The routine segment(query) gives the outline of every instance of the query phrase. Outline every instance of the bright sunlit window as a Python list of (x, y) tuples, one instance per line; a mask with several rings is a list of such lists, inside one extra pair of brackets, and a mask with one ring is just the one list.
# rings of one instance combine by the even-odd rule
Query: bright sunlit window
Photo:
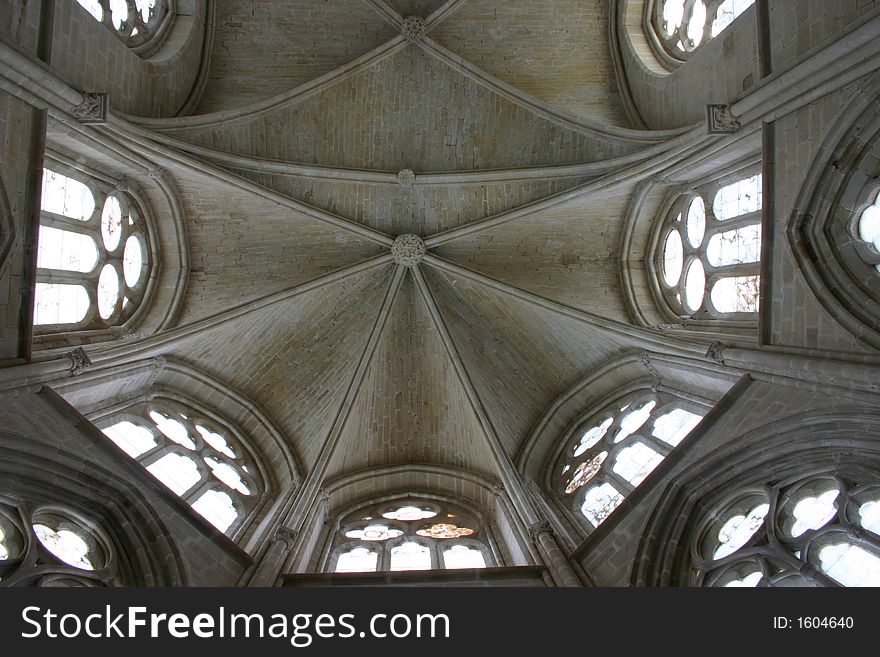
[(661, 251), (659, 255), (660, 286), (663, 296), (677, 315), (695, 318), (710, 318), (741, 317), (759, 312), (761, 243), (762, 177), (758, 174), (741, 178), (721, 186), (683, 195), (673, 205), (661, 231)]
[(686, 408), (671, 394), (642, 390), (613, 403), (587, 421), (579, 424), (568, 439), (568, 446), (557, 461), (554, 471), (557, 490), (594, 528), (602, 524), (696, 426), (703, 417), (691, 404)]
[(254, 475), (256, 468), (249, 464), (244, 450), (224, 427), (194, 410), (179, 404), (168, 402), (153, 402), (126, 411), (126, 418), (105, 427), (102, 432), (131, 457), (136, 459), (155, 477), (221, 531), (228, 532), (236, 527), (249, 509), (253, 507), (255, 496), (260, 492), (260, 482)]
[(399, 501), (368, 506), (347, 515), (341, 522), (335, 538), (330, 568), (339, 573), (387, 571), (418, 571), (436, 569), (458, 569), (485, 568), (493, 562), (485, 543), (486, 534), (476, 516), (462, 507), (416, 499), (404, 499)]
[(34, 324), (43, 332), (57, 332), (75, 329), (100, 329), (122, 324), (132, 317), (144, 297), (151, 259), (148, 252), (146, 227), (140, 210), (130, 194), (109, 190), (101, 183), (77, 174), (66, 175), (45, 168), (41, 200), (41, 222), (38, 235), (37, 278), (35, 289)]

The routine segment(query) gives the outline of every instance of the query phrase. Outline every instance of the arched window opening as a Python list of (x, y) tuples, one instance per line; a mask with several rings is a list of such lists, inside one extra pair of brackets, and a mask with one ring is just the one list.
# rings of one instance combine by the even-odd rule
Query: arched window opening
[(77, 0), (80, 5), (99, 22), (103, 24), (121, 39), (128, 46), (136, 49), (145, 47), (153, 42), (167, 30), (171, 14), (168, 0)]
[(880, 480), (865, 481), (861, 475), (821, 474), (772, 486), (755, 487), (735, 492), (706, 514), (691, 544), (692, 561), (697, 584), (728, 587), (763, 586), (880, 586)]
[(880, 272), (880, 191), (874, 190), (875, 199), (873, 204), (864, 209), (860, 216), (853, 232), (856, 239), (856, 251), (866, 264)]
[(661, 228), (656, 268), (661, 296), (675, 315), (690, 319), (745, 319), (755, 316), (759, 310), (761, 245), (762, 241), (761, 214), (763, 203), (761, 174), (738, 178), (722, 186), (715, 184), (682, 195), (674, 201)]
[(155, 477), (222, 532), (233, 533), (255, 506), (263, 488), (256, 465), (251, 461), (249, 455), (230, 430), (195, 410), (177, 402), (163, 399), (141, 404), (126, 410), (124, 418), (106, 426), (103, 431), (116, 445), (141, 464)]
[(652, 37), (651, 41), (661, 46), (667, 60), (680, 61), (686, 60), (694, 51), (717, 36), (730, 25), (753, 4), (755, 0), (654, 0), (646, 15), (649, 19), (645, 29)]
[(475, 515), (458, 506), (413, 499), (403, 499), (394, 502), (368, 506), (344, 517), (334, 538), (329, 568), (338, 573), (390, 571), (417, 571), (421, 570), (485, 568), (494, 563), (487, 541), (486, 533)]
[(112, 543), (95, 522), (63, 506), (33, 508), (28, 505), (20, 505), (8, 500), (0, 500), (0, 586), (74, 587), (120, 585)]
[(144, 299), (151, 265), (146, 226), (141, 210), (132, 195), (113, 190), (96, 180), (65, 175), (49, 169), (44, 169), (35, 292), (34, 324), (41, 333), (86, 329), (101, 329), (123, 324), (131, 318)]
[(566, 447), (555, 464), (552, 479), (554, 491), (572, 511), (586, 519), (593, 529), (602, 524), (694, 428), (701, 421), (703, 412), (692, 403), (677, 398), (670, 393), (640, 390), (619, 399), (575, 426), (566, 439)]

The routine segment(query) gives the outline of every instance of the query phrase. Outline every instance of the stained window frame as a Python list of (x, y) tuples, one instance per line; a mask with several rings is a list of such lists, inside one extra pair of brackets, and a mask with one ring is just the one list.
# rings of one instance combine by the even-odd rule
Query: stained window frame
[[(672, 35), (666, 37), (663, 26), (663, 16), (666, 0), (644, 0), (643, 29), (654, 53), (667, 70), (673, 71), (687, 61), (696, 53), (700, 51), (709, 43), (720, 36), (754, 6), (755, 2), (740, 13), (713, 38), (712, 34), (713, 25), (717, 17), (718, 9), (723, 5), (725, 0), (685, 0), (683, 19), (677, 31)], [(707, 15), (700, 44), (694, 45), (688, 36), (688, 24), (692, 16), (693, 6), (699, 1), (706, 7)], [(680, 42), (684, 48), (675, 47)]]
[[(402, 544), (415, 542), (430, 548), (431, 571), (459, 570), (446, 567), (443, 551), (460, 544), (480, 551), (486, 568), (499, 567), (501, 556), (494, 547), (494, 540), (486, 522), (476, 513), (459, 504), (417, 495), (408, 495), (366, 505), (361, 505), (354, 511), (344, 514), (337, 522), (331, 538), (329, 554), (325, 560), (326, 572), (343, 575), (349, 573), (337, 573), (336, 568), (341, 556), (357, 548), (366, 548), (378, 554), (376, 571), (358, 571), (362, 574), (376, 573), (429, 572), (429, 570), (391, 570), (392, 549)], [(446, 539), (418, 536), (417, 531), (449, 519), (447, 514), (454, 514), (450, 524), (460, 524), (474, 530), (472, 535)], [(373, 541), (349, 538), (346, 533), (365, 524), (380, 524), (403, 531), (403, 535), (378, 541)], [(438, 514), (430, 518), (408, 521), (383, 518), (382, 513), (391, 508), (411, 504), (432, 507)]]
[(156, 0), (156, 8), (151, 14), (150, 18), (145, 22), (142, 16), (136, 9), (135, 0), (124, 0), (128, 6), (129, 11), (127, 17), (118, 28), (113, 22), (110, 7), (110, 0), (95, 0), (101, 7), (103, 11), (101, 19), (97, 17), (88, 9), (77, 0), (76, 4), (93, 19), (111, 32), (134, 53), (143, 58), (147, 58), (153, 55), (163, 45), (171, 30), (176, 14), (176, 0)]
[[(667, 458), (685, 446), (712, 406), (710, 400), (702, 400), (670, 387), (642, 384), (636, 384), (626, 391), (604, 399), (589, 408), (574, 421), (560, 439), (558, 451), (547, 470), (546, 486), (550, 496), (570, 522), (588, 537), (625, 512), (626, 500), (651, 480)], [(661, 460), (636, 486), (613, 471), (616, 458), (622, 451), (636, 442), (642, 442), (662, 456)], [(677, 408), (699, 416), (700, 420), (675, 446), (652, 435), (656, 421)], [(606, 483), (611, 484), (622, 496), (621, 501), (596, 526), (581, 510), (588, 492)], [(628, 410), (638, 410), (641, 405), (651, 401), (657, 402), (647, 420), (620, 443), (609, 444), (615, 437), (625, 411), (620, 410), (625, 406)], [(608, 451), (608, 455), (597, 473), (570, 493), (564, 492), (579, 462), (586, 462), (601, 451)], [(593, 427), (599, 425), (610, 416), (615, 418), (601, 439), (578, 456), (574, 456), (575, 449), (581, 442), (583, 435)], [(563, 472), (563, 465), (569, 465), (570, 469)]]
[[(676, 186), (670, 189), (654, 223), (646, 263), (649, 273), (649, 285), (657, 310), (670, 324), (707, 332), (727, 329), (752, 333), (757, 330), (765, 304), (765, 284), (764, 266), (767, 236), (764, 232), (766, 202), (762, 167), (758, 162), (687, 185)], [(757, 225), (760, 236), (757, 262), (712, 266), (707, 254), (713, 236)], [(723, 188), (754, 177), (760, 177), (761, 205), (757, 210), (723, 220), (716, 219), (713, 205), (717, 195)], [(734, 277), (756, 277), (756, 299), (758, 307), (756, 311), (721, 312), (716, 309), (712, 297), (713, 286), (721, 280)], [(678, 231), (681, 237), (683, 252), (681, 272), (677, 284), (669, 284), (665, 277), (665, 255), (668, 237), (672, 231)], [(684, 293), (689, 268), (694, 261), (700, 261), (704, 271), (703, 299), (699, 309), (692, 312), (685, 302)], [(705, 207), (705, 229), (700, 247), (693, 247), (687, 236), (687, 221), (690, 204), (701, 197)]]
[[(853, 511), (857, 498), (871, 491), (880, 500), (880, 475), (853, 469), (825, 469), (802, 474), (777, 482), (739, 487), (718, 497), (702, 513), (688, 541), (688, 569), (691, 584), (697, 586), (725, 586), (734, 577), (755, 568), (763, 574), (757, 585), (763, 587), (794, 581), (796, 586), (845, 587), (842, 583), (823, 571), (819, 559), (820, 550), (838, 535), (845, 542), (865, 550), (880, 560), (880, 535), (861, 526)], [(713, 534), (728, 516), (739, 511), (736, 502), (746, 494), (763, 495), (770, 508), (761, 525), (745, 544), (724, 557), (714, 559), (706, 556), (706, 547), (714, 538)], [(795, 537), (784, 529), (784, 524), (796, 505), (804, 499), (804, 490), (823, 482), (834, 482), (840, 492), (836, 499), (834, 515), (819, 527), (807, 530)]]
[[(37, 266), (34, 281), (34, 316), (32, 320), (34, 346), (41, 348), (89, 343), (118, 338), (121, 333), (130, 332), (142, 323), (154, 295), (155, 277), (159, 262), (155, 222), (147, 200), (136, 186), (124, 179), (112, 176), (82, 164), (72, 162), (59, 154), (47, 153), (43, 169), (71, 179), (85, 186), (91, 193), (95, 206), (91, 216), (83, 221), (40, 208), (40, 225), (86, 236), (92, 240), (98, 253), (98, 260), (91, 272), (80, 272)], [(83, 286), (89, 299), (89, 307), (84, 318), (76, 323), (36, 323), (37, 284), (62, 284)], [(102, 271), (107, 264), (113, 266), (118, 277), (119, 293), (114, 311), (106, 320), (101, 317), (98, 304), (98, 284)], [(122, 209), (122, 234), (114, 250), (106, 248), (102, 233), (102, 216), (104, 205), (109, 197), (116, 197)], [(126, 245), (129, 237), (134, 237), (140, 246), (141, 266), (140, 275), (134, 288), (127, 285), (124, 264)], [(135, 218), (135, 224), (132, 228), (126, 224), (127, 208)], [(129, 297), (129, 304), (123, 308), (123, 298)], [(39, 252), (39, 237), (36, 246)]]
[[(123, 585), (117, 549), (109, 534), (90, 516), (64, 503), (37, 503), (6, 496), (0, 492), (0, 521), (6, 533), (12, 529), (19, 536), (17, 549), (0, 562), (0, 587), (34, 586), (39, 587), (75, 586), (88, 587), (119, 586)], [(63, 529), (72, 530), (85, 541), (93, 557), (100, 557), (100, 562), (92, 569), (86, 569), (70, 564), (40, 541), (33, 526), (41, 521), (57, 524), (57, 532)]]

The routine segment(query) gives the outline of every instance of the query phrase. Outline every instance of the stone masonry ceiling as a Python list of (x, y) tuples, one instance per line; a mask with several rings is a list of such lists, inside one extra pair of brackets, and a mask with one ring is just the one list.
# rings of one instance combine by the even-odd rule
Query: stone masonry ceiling
[(315, 482), (381, 466), (412, 463), (459, 468), (499, 480), (498, 459), (513, 459), (553, 400), (604, 362), (632, 349), (638, 331), (629, 324), (619, 278), (619, 248), (627, 198), (636, 180), (616, 173), (672, 152), (680, 132), (647, 132), (629, 126), (615, 81), (608, 43), (608, 3), (555, 0), (449, 1), (329, 0), (317, 3), (218, 2), (206, 85), (194, 115), (159, 119), (128, 117), (123, 131), (173, 176), (187, 214), (190, 272), (179, 328), (187, 334), (165, 353), (222, 380), (258, 405), (280, 427), (306, 474)]

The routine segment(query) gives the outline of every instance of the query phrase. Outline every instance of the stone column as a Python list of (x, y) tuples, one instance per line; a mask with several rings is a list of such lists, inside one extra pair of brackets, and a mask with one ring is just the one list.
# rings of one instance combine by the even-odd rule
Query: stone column
[(253, 574), (247, 584), (248, 587), (273, 587), (282, 567), (296, 543), (297, 532), (289, 527), (283, 526), (276, 531), (270, 547), (257, 565)]
[(530, 525), (528, 529), (530, 538), (537, 548), (554, 581), (558, 586), (573, 587), (583, 586), (558, 544), (553, 533), (550, 523), (545, 520)]

